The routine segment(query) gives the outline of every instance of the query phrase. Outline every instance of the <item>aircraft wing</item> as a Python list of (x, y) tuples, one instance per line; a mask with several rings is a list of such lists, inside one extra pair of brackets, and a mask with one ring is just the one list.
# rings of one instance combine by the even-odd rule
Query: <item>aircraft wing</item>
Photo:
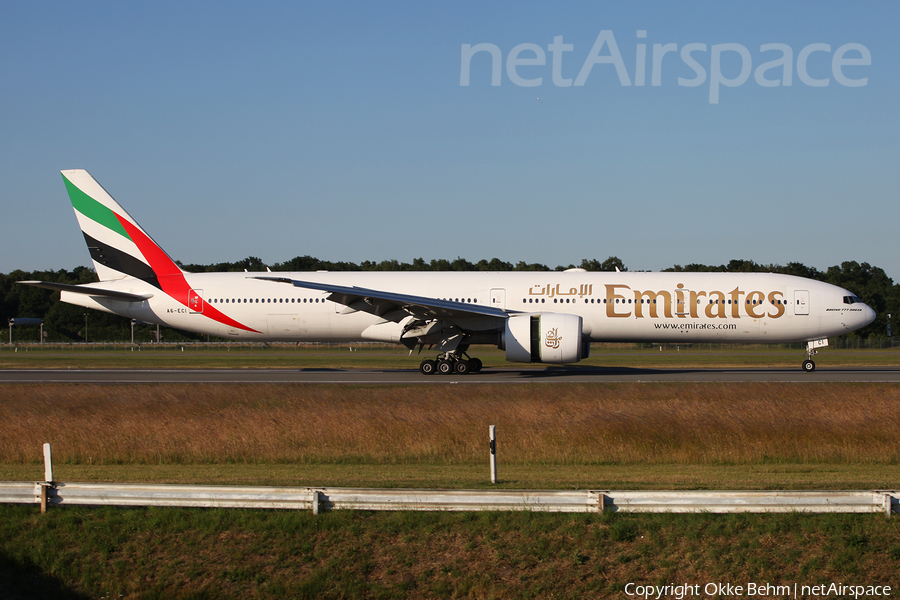
[(63, 291), (88, 295), (106, 297), (129, 302), (141, 302), (152, 297), (154, 294), (137, 294), (115, 290), (106, 289), (81, 285), (65, 284), (52, 282), (34, 281), (19, 281), (17, 283), (59, 291)]
[(497, 308), (475, 304), (456, 302), (427, 297), (395, 293), (358, 287), (350, 287), (273, 277), (253, 277), (257, 279), (285, 283), (298, 287), (329, 292), (328, 300), (347, 306), (342, 315), (358, 311), (371, 313), (388, 320), (398, 322), (410, 315), (422, 320), (441, 319), (461, 319), (477, 317), (487, 317), (506, 320), (509, 316), (507, 311)]

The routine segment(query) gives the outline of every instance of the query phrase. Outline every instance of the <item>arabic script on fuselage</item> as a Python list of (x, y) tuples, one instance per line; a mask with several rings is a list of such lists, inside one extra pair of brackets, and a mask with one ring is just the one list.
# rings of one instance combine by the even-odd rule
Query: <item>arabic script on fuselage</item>
[(592, 295), (593, 284), (582, 284), (577, 288), (571, 287), (567, 290), (560, 290), (560, 284), (556, 284), (556, 287), (549, 285), (544, 286), (536, 285), (529, 288), (529, 296), (544, 296), (550, 298), (565, 296), (577, 296), (582, 297)]

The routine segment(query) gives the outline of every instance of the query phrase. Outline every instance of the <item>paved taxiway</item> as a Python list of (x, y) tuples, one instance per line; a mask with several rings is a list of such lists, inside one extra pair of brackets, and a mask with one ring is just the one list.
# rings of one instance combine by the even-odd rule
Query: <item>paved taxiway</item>
[(883, 382), (900, 383), (900, 367), (821, 368), (812, 373), (805, 373), (798, 369), (654, 369), (586, 367), (563, 368), (551, 367), (542, 369), (517, 369), (511, 368), (487, 369), (478, 374), (459, 376), (422, 375), (416, 370), (286, 369), (230, 369), (111, 370), (92, 369), (68, 370), (0, 370), (0, 383), (90, 383), (113, 384), (163, 383), (303, 383), (326, 384), (501, 384), (534, 383), (683, 382)]

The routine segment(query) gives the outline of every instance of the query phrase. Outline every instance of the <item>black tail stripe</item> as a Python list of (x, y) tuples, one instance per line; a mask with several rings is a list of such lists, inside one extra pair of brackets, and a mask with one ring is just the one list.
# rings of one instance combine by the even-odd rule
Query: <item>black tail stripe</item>
[(85, 233), (83, 234), (92, 258), (95, 262), (130, 276), (143, 280), (157, 288), (162, 289), (154, 272), (149, 265), (125, 252), (103, 244)]

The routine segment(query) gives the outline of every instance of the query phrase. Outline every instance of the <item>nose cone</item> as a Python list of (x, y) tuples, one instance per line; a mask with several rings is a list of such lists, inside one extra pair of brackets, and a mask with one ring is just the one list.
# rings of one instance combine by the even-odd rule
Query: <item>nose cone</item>
[(876, 314), (874, 310), (870, 307), (868, 305), (864, 305), (863, 317), (863, 321), (862, 325), (863, 327), (871, 323), (875, 320)]

